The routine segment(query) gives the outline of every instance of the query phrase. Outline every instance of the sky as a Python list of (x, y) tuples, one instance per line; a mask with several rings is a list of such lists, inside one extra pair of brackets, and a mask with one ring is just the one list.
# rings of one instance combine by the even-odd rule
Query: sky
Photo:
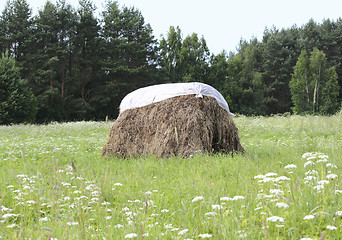
[[(318, 23), (322, 23), (324, 19), (329, 19), (335, 21), (342, 16), (342, 0), (336, 0), (256, 0), (153, 0), (117, 0), (120, 7), (134, 7), (140, 11), (146, 22), (151, 25), (155, 38), (160, 39), (162, 35), (166, 36), (170, 26), (180, 26), (183, 38), (195, 32), (200, 37), (204, 37), (211, 53), (218, 54), (224, 50), (227, 52), (235, 52), (241, 39), (249, 41), (255, 36), (258, 40), (262, 40), (263, 33), (266, 28), (270, 29), (275, 26), (277, 29), (290, 28), (294, 25), (301, 27), (311, 19)], [(44, 5), (47, 0), (27, 0), (35, 15)], [(96, 5), (98, 14), (103, 11), (106, 0), (91, 0)], [(78, 0), (65, 0), (77, 9), (78, 5)], [(0, 10), (2, 13), (7, 0), (0, 0)]]

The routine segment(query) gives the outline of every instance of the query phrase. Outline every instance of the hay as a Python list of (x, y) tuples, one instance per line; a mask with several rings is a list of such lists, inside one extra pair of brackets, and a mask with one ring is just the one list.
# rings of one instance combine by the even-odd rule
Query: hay
[(170, 98), (147, 106), (124, 111), (113, 124), (107, 141), (102, 151), (102, 155), (114, 155), (126, 157), (132, 157), (152, 154), (158, 157), (163, 157), (175, 155), (186, 157), (199, 152), (205, 153), (226, 152), (243, 152), (244, 150), (239, 141), (238, 130), (233, 121), (227, 112), (219, 106), (214, 98), (205, 96), (202, 98), (197, 98), (193, 95), (187, 95)]

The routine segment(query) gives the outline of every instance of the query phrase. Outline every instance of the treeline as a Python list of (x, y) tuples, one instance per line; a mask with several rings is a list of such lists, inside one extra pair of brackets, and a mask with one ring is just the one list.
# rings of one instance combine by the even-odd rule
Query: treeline
[(117, 1), (108, 1), (100, 17), (95, 16), (95, 7), (90, 0), (79, 0), (79, 9), (75, 9), (63, 0), (54, 3), (47, 1), (34, 17), (26, 0), (9, 0), (0, 16), (0, 50), (2, 57), (0, 64), (0, 124), (28, 121), (41, 122), (83, 120), (103, 120), (107, 116), (114, 119), (118, 113), (118, 107), (122, 98), (128, 93), (140, 87), (161, 83), (198, 81), (212, 85), (223, 94), (233, 112), (249, 115), (265, 115), (289, 112), (331, 114), (335, 113), (341, 106), (342, 66), (342, 18), (335, 21), (325, 20), (321, 25), (311, 20), (303, 26), (279, 30), (275, 28), (265, 30), (262, 41), (255, 39), (241, 41), (236, 52), (211, 54), (204, 38), (194, 33), (184, 38), (179, 27), (171, 27), (160, 41), (155, 38), (151, 26), (145, 22), (140, 10), (129, 7), (120, 7)]

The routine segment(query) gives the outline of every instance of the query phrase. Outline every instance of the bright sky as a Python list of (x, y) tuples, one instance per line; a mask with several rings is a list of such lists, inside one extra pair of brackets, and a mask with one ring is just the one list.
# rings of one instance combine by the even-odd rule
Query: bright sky
[[(170, 26), (179, 26), (183, 34), (183, 38), (194, 32), (204, 37), (211, 53), (218, 54), (223, 50), (235, 52), (240, 40), (240, 39), (249, 40), (253, 37), (257, 37), (260, 41), (266, 27), (270, 29), (273, 25), (278, 29), (289, 28), (296, 24), (299, 27), (305, 24), (312, 18), (318, 23), (322, 23), (324, 19), (336, 20), (342, 16), (342, 0), (277, 0), (167, 0), (117, 0), (120, 6), (124, 5), (129, 7), (133, 6), (141, 11), (146, 23), (151, 25), (155, 35), (159, 40), (161, 34), (166, 35)], [(27, 0), (33, 10), (34, 14), (45, 4), (46, 0)], [(92, 0), (97, 7), (99, 12), (102, 11), (106, 0)], [(78, 7), (78, 0), (65, 0), (74, 7)], [(7, 0), (0, 0), (0, 10), (2, 11)]]

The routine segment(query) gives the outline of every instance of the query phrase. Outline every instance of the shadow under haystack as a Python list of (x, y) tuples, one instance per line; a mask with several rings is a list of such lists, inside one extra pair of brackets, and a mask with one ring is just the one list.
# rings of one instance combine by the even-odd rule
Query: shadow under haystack
[(228, 112), (219, 106), (215, 98), (206, 96), (202, 98), (198, 98), (193, 95), (185, 95), (171, 98), (139, 108), (125, 110), (117, 119), (113, 124), (107, 141), (102, 151), (102, 155), (113, 155), (127, 157), (133, 157), (152, 154), (158, 157), (164, 157), (176, 155), (186, 157), (199, 152), (204, 153), (229, 152), (243, 152), (244, 150), (240, 143), (238, 130)]

